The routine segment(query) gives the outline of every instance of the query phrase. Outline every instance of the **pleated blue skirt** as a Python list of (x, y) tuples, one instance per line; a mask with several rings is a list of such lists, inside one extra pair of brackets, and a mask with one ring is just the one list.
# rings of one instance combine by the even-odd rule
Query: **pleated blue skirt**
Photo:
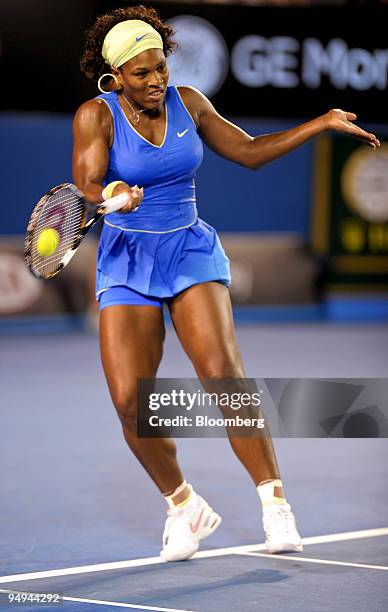
[(173, 297), (190, 286), (209, 281), (218, 281), (229, 287), (231, 280), (229, 260), (225, 253), (215, 229), (200, 218), (195, 223), (185, 228), (165, 233), (137, 232), (113, 227), (105, 223), (100, 237), (97, 262), (96, 291), (97, 300), (104, 290), (116, 286), (126, 286), (145, 295), (163, 298)]

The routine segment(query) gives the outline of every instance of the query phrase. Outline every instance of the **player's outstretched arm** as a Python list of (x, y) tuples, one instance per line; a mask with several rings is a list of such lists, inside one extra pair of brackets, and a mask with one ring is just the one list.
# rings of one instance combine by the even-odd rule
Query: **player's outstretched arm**
[(181, 92), (187, 105), (195, 119), (202, 137), (208, 146), (218, 154), (230, 160), (252, 169), (256, 169), (283, 156), (316, 137), (330, 130), (336, 131), (358, 139), (375, 149), (381, 145), (375, 135), (367, 132), (353, 123), (356, 118), (356, 114), (338, 109), (332, 109), (325, 114), (286, 131), (252, 137), (242, 130), (218, 114), (208, 99), (197, 90), (190, 88), (181, 88)]

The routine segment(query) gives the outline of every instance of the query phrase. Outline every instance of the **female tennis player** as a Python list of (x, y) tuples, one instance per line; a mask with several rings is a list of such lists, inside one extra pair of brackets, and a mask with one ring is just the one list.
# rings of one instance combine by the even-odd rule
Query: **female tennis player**
[[(279, 133), (252, 137), (219, 115), (205, 96), (193, 88), (168, 86), (169, 75), (166, 57), (175, 47), (172, 28), (161, 21), (154, 9), (138, 6), (118, 9), (99, 17), (88, 33), (81, 67), (86, 76), (97, 80), (103, 93), (79, 107), (74, 120), (74, 180), (89, 202), (96, 203), (123, 192), (128, 194), (128, 202), (122, 210), (106, 217), (99, 245), (97, 268), (97, 297), (101, 308), (100, 329), (102, 361), (112, 399), (122, 424), (125, 440), (167, 501), (168, 507), (161, 557), (164, 561), (186, 560), (195, 553), (201, 540), (211, 534), (222, 519), (186, 481), (177, 461), (175, 444), (170, 438), (137, 438), (136, 398), (138, 378), (155, 378), (160, 363), (165, 332), (162, 311), (163, 302), (167, 302), (178, 337), (200, 379), (243, 379), (245, 373), (234, 330), (229, 289), (231, 280), (228, 261), (215, 230), (197, 216), (194, 176), (202, 161), (203, 141), (218, 154), (247, 168), (256, 169), (286, 154), (326, 131), (333, 130), (358, 138), (373, 147), (380, 146), (377, 138), (354, 125), (355, 114), (335, 109), (295, 128)], [(267, 437), (249, 438), (230, 437), (233, 449), (253, 480), (263, 507), (263, 521), (267, 547), (270, 552), (302, 550), (301, 541), (290, 506), (286, 500), (271, 440)]]

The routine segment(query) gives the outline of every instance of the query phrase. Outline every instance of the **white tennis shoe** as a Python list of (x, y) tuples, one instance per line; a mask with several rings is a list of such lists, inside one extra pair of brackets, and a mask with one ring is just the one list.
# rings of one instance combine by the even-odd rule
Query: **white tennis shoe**
[(279, 505), (277, 504), (269, 504), (263, 508), (263, 524), (265, 535), (265, 542), (269, 553), (275, 553), (297, 551), (299, 552), (303, 550), (302, 542), (296, 526), (295, 518), (288, 503)]
[(172, 508), (167, 511), (168, 517), (166, 521), (163, 537), (163, 548), (160, 553), (162, 561), (177, 561), (186, 560), (192, 557), (199, 548), (199, 542), (213, 533), (220, 524), (222, 519), (207, 503), (203, 498), (198, 495), (193, 491), (192, 494), (195, 498), (182, 508)]

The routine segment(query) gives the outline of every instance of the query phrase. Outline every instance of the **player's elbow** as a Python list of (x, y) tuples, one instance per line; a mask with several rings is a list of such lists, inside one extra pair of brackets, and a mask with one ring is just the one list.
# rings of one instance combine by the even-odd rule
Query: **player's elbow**
[(264, 161), (258, 154), (257, 149), (254, 144), (254, 139), (252, 138), (244, 149), (242, 157), (241, 164), (245, 167), (252, 170), (258, 170), (264, 165)]
[(241, 162), (241, 164), (246, 168), (252, 170), (259, 170), (264, 164), (264, 163), (253, 158), (248, 158)]
[(255, 161), (252, 161), (249, 166), (246, 166), (250, 169), (255, 171), (259, 170), (263, 167), (264, 163)]
[(258, 169), (259, 165), (258, 167), (257, 161), (251, 151), (247, 150), (245, 150), (240, 153), (237, 158), (234, 158), (234, 161), (245, 168), (249, 169), (254, 170)]

